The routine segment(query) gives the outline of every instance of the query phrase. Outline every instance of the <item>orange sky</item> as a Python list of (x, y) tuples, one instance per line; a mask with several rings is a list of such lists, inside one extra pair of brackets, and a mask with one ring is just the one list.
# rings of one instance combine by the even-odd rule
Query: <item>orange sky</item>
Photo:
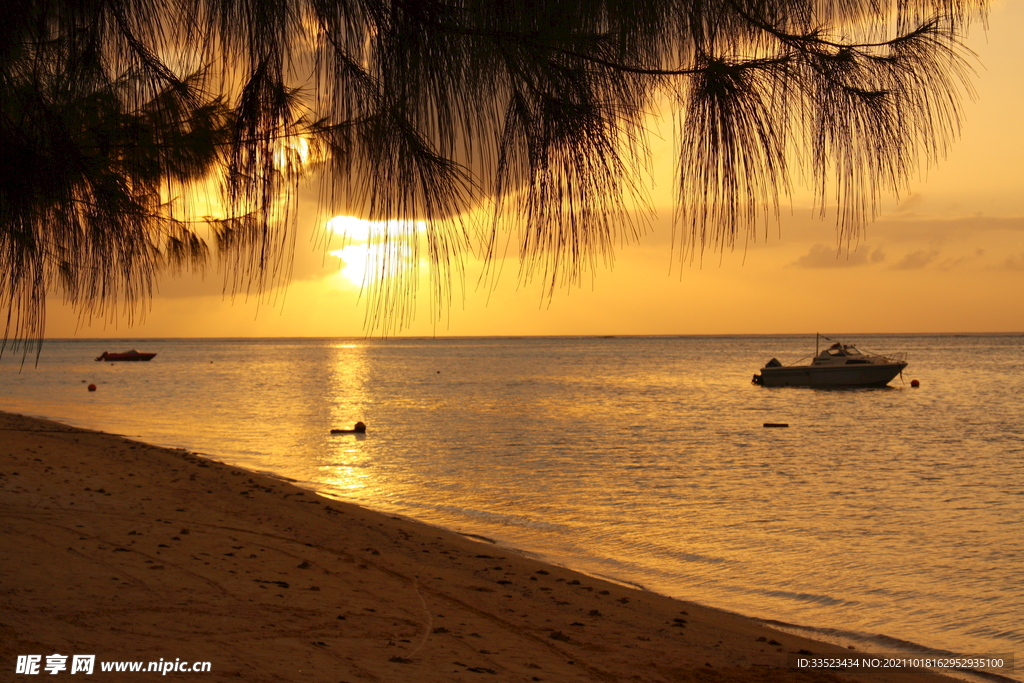
[[(856, 332), (1024, 332), (1024, 78), (1024, 51), (1019, 48), (1024, 29), (1024, 2), (994, 2), (987, 32), (976, 27), (969, 42), (980, 58), (976, 101), (965, 104), (963, 134), (945, 160), (913, 183), (909, 194), (891, 203), (854, 251), (837, 259), (835, 224), (813, 220), (799, 197), (785, 210), (780, 230), (767, 240), (731, 252), (706, 256), (703, 265), (678, 267), (671, 257), (671, 192), (675, 182), (669, 149), (656, 159), (655, 205), (664, 207), (646, 237), (617, 251), (613, 270), (600, 270), (584, 288), (558, 292), (547, 301), (538, 285), (517, 286), (517, 265), (510, 260), (495, 291), (475, 286), (479, 264), (471, 261), (466, 285), (439, 322), (429, 314), (429, 290), (421, 290), (417, 318), (404, 335), (490, 335), (689, 334)], [(212, 268), (205, 281), (165, 280), (142, 322), (94, 320), (84, 325), (56, 300), (49, 305), (47, 337), (97, 337), (363, 336), (365, 315), (358, 288), (338, 272), (343, 262), (306, 244), (325, 226), (307, 220), (298, 241), (294, 280), (276, 303), (258, 305), (255, 299), (222, 297), (220, 276)]]

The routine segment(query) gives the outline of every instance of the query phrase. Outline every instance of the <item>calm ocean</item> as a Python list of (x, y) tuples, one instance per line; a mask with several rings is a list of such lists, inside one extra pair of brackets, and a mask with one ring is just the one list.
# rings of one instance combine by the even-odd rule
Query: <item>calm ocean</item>
[[(748, 615), (788, 622), (872, 652), (893, 652), (905, 641), (962, 654), (1013, 654), (1024, 654), (1024, 335), (836, 336), (875, 352), (906, 352), (910, 365), (890, 388), (846, 391), (756, 388), (749, 379), (770, 357), (788, 364), (814, 352), (813, 336), (704, 337), (46, 341), (38, 367), (9, 350), (0, 361), (0, 409), (45, 417), (195, 451), (242, 467), (284, 475), (334, 497), (488, 538), (572, 568)], [(150, 363), (96, 363), (98, 353), (133, 348), (159, 353)], [(369, 424), (367, 435), (329, 436), (331, 427), (348, 427), (359, 419)], [(763, 429), (764, 422), (789, 422), (790, 429)]]

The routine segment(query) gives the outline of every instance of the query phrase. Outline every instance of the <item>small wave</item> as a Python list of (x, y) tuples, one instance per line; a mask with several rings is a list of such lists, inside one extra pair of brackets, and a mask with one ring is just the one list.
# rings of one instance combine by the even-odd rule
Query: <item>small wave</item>
[(860, 603), (856, 601), (848, 601), (830, 596), (810, 593), (796, 593), (787, 591), (773, 590), (758, 590), (756, 592), (769, 596), (786, 598), (802, 602), (819, 604), (831, 606), (840, 605), (855, 605)]
[(422, 503), (408, 500), (393, 500), (388, 503), (402, 507), (413, 508), (432, 511), (465, 519), (488, 522), (496, 525), (540, 529), (562, 533), (567, 533), (571, 529), (564, 525), (518, 516), (482, 510), (450, 505)]
[(1008, 640), (1017, 643), (1024, 643), (1024, 632), (1017, 630), (1001, 630), (989, 628), (977, 628), (968, 631), (969, 634), (985, 636), (990, 638)]
[(689, 553), (683, 553), (674, 555), (675, 558), (689, 562), (709, 564), (721, 564), (726, 562), (728, 560), (722, 558)]
[(458, 532), (460, 535), (478, 540), (492, 544), (497, 544), (497, 541), (488, 537), (477, 534), (465, 532)]

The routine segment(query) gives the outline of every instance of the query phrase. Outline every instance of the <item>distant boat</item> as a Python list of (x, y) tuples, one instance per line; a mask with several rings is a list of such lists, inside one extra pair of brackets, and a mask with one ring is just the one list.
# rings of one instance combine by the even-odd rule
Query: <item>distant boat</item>
[(902, 353), (886, 356), (863, 353), (854, 346), (836, 342), (816, 355), (809, 365), (784, 366), (776, 359), (771, 359), (751, 381), (755, 384), (767, 387), (781, 387), (786, 386), (824, 388), (884, 387), (908, 365)]
[(113, 353), (105, 352), (95, 359), (97, 361), (106, 361), (110, 362), (119, 361), (148, 361), (155, 357), (156, 353), (144, 353), (134, 350), (118, 353)]

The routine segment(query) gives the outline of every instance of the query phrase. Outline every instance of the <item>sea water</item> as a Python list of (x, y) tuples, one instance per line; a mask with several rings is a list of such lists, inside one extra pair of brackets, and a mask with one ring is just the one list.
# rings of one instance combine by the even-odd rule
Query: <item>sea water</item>
[[(814, 336), (561, 338), (490, 338), (47, 341), (37, 364), (9, 351), (0, 360), (0, 409), (47, 417), (169, 446), (183, 447), (232, 464), (285, 476), (331, 496), (491, 539), (571, 568), (748, 615), (791, 623), (871, 652), (891, 652), (908, 643), (964, 654), (1024, 653), (1024, 335), (843, 336), (865, 350), (907, 353), (910, 366), (887, 389), (829, 390), (754, 387), (750, 377), (772, 356), (788, 364), (814, 352)], [(95, 355), (132, 348), (159, 354), (149, 363), (97, 363)], [(360, 420), (369, 425), (366, 435), (330, 435)], [(789, 424), (787, 429), (765, 429), (765, 422)]]

